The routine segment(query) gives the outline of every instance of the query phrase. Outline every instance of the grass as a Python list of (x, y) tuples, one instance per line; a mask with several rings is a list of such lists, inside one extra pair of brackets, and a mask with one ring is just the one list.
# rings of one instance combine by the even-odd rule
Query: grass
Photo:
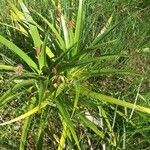
[[(149, 112), (150, 114), (149, 103), (150, 98), (149, 89), (149, 43), (148, 26), (149, 2), (143, 0), (139, 1), (114, 1), (108, 2), (105, 0), (101, 2), (95, 0), (86, 2), (81, 0), (78, 2), (63, 0), (61, 2), (37, 1), (25, 1), (25, 5), (20, 1), (13, 1), (7, 5), (8, 10), (0, 15), (2, 19), (1, 23), (6, 23), (12, 26), (11, 28), (7, 25), (3, 25), (0, 31), (1, 52), (0, 59), (0, 93), (1, 97), (0, 108), (1, 123), (0, 130), (0, 145), (2, 149), (18, 149), (22, 150), (27, 148), (34, 149), (134, 149), (149, 149)], [(0, 4), (2, 7), (6, 6), (6, 2), (1, 0)], [(12, 13), (7, 13), (10, 8)]]

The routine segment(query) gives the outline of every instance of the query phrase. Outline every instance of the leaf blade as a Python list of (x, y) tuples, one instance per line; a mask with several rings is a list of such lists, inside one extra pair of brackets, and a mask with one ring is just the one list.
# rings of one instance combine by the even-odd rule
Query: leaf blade
[(32, 67), (31, 68), (36, 70), (37, 72), (38, 70), (38, 68), (35, 62), (23, 51), (13, 43), (8, 40), (2, 36), (0, 34), (0, 43), (1, 43), (7, 47), (13, 52), (17, 54), (20, 58), (24, 60), (24, 63), (25, 61), (27, 65), (28, 63), (28, 66)]
[[(108, 96), (94, 92), (90, 90), (83, 86), (81, 86), (82, 94), (90, 97), (95, 98), (101, 101), (104, 101), (109, 103), (118, 105), (132, 109), (134, 105), (132, 103), (124, 101)], [(135, 106), (135, 110), (136, 110), (146, 113), (150, 114), (150, 108), (147, 108), (142, 106), (137, 105)]]

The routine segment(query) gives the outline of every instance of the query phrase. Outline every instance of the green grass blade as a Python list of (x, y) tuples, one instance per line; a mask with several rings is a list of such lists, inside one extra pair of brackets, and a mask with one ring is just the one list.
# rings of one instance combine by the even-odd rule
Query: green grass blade
[[(97, 99), (101, 101), (107, 102), (113, 104), (119, 105), (124, 107), (132, 109), (134, 105), (132, 103), (124, 101), (108, 96), (94, 92), (90, 90), (83, 86), (81, 86), (82, 94), (87, 96), (90, 97)], [(142, 106), (136, 105), (135, 108), (135, 110), (139, 110), (138, 111), (150, 114), (150, 108), (147, 108)]]
[[(32, 114), (31, 116), (26, 118), (24, 121), (24, 123), (22, 127), (22, 130), (20, 142), (20, 146), (19, 150), (24, 150), (25, 149), (25, 145), (28, 132), (29, 126), (30, 128), (31, 121), (33, 117)], [(31, 103), (28, 108), (28, 110), (30, 110), (34, 108), (36, 102), (36, 98), (34, 96), (31, 101)]]
[(91, 48), (97, 44), (103, 39), (114, 29), (123, 21), (121, 21), (115, 24), (115, 25), (108, 29), (103, 33), (98, 35), (91, 44), (88, 48), (90, 49)]
[(0, 123), (0, 127), (1, 126), (7, 125), (20, 120), (30, 116), (30, 115), (34, 114), (41, 109), (46, 107), (49, 103), (50, 102), (46, 101), (44, 102), (43, 102), (37, 106), (35, 107), (31, 110), (27, 112), (22, 115), (20, 115), (20, 116), (13, 119), (9, 121), (3, 122), (5, 123)]
[(67, 139), (68, 129), (67, 125), (64, 121), (63, 123), (63, 129), (61, 137), (59, 143), (58, 150), (63, 150), (65, 145), (66, 137)]
[(102, 108), (104, 107), (100, 106), (98, 108), (101, 113), (102, 116), (106, 123), (106, 125), (110, 133), (110, 141), (113, 146), (116, 146), (116, 141), (115, 134), (111, 126), (110, 120), (109, 119), (107, 115), (107, 112)]
[(97, 77), (103, 75), (128, 75), (133, 76), (142, 77), (142, 75), (134, 72), (132, 71), (123, 70), (115, 69), (102, 69), (100, 70), (86, 71), (82, 72), (80, 75), (80, 77)]
[(47, 78), (46, 80), (42, 81), (44, 80), (39, 80), (38, 89), (38, 97), (39, 103), (44, 100), (45, 93), (47, 90), (48, 84), (49, 82)]
[[(17, 13), (17, 20), (20, 24), (20, 22), (24, 24), (22, 25), (26, 24), (29, 26), (29, 29), (28, 29), (30, 33), (34, 43), (34, 47), (37, 48), (41, 49), (40, 48), (41, 44), (43, 43), (40, 38), (40, 35), (38, 31), (39, 28), (42, 32), (43, 30), (33, 19), (30, 14), (30, 13), (27, 8), (21, 0), (20, 0), (20, 4), (24, 13), (24, 14), (17, 9), (13, 4), (9, 2), (9, 4), (14, 12), (15, 12), (16, 15)], [(47, 47), (46, 48), (46, 53), (51, 59), (54, 56), (51, 50)], [(25, 29), (22, 32), (21, 28), (20, 30), (23, 34), (24, 32), (27, 33)], [(22, 26), (20, 27), (24, 28)]]
[(40, 70), (45, 66), (46, 67), (47, 66), (46, 57), (46, 46), (48, 41), (49, 31), (47, 31), (44, 41), (42, 45), (41, 52), (39, 56), (39, 64)]
[(80, 86), (76, 85), (75, 86), (75, 96), (73, 109), (71, 117), (72, 116), (73, 116), (77, 108), (77, 106), (80, 94)]
[(2, 106), (7, 102), (13, 98), (10, 97), (14, 96), (11, 94), (15, 93), (15, 92), (23, 87), (32, 85), (36, 83), (36, 80), (30, 79), (32, 80), (26, 80), (16, 84), (16, 85), (7, 91), (2, 95), (1, 94), (0, 101), (0, 108)]
[(7, 0), (8, 4), (11, 9), (15, 14), (15, 17), (12, 17), (17, 20), (18, 19), (22, 21), (25, 21), (25, 18), (23, 13), (17, 9), (15, 5), (9, 0)]
[(2, 36), (0, 34), (0, 43), (1, 43), (7, 47), (13, 52), (15, 53), (28, 64), (31, 68), (36, 70), (37, 72), (38, 70), (38, 68), (35, 62), (24, 52), (18, 47), (13, 43), (8, 40)]
[(64, 120), (68, 127), (68, 128), (70, 131), (72, 135), (79, 150), (81, 150), (77, 136), (72, 122), (71, 121), (68, 113), (66, 109), (62, 103), (62, 101), (55, 100), (57, 101), (55, 101), (57, 106), (57, 107), (59, 110)]
[(66, 47), (65, 46), (65, 42), (64, 41), (57, 30), (45, 17), (38, 13), (39, 12), (34, 11), (44, 22), (48, 25), (49, 29), (53, 30), (51, 31), (55, 34), (57, 41), (58, 39), (58, 44), (61, 48), (61, 49), (65, 51)]
[(15, 69), (15, 67), (13, 66), (0, 64), (0, 70), (1, 70), (14, 71)]
[(53, 58), (54, 56), (53, 52), (52, 51), (49, 47), (46, 46), (46, 54), (47, 54), (49, 58)]
[(116, 107), (112, 106), (109, 107), (113, 110), (117, 112), (116, 113), (126, 120), (133, 126), (135, 126), (135, 122), (134, 124), (132, 120), (129, 120), (128, 119), (128, 115), (127, 117), (125, 114), (118, 110), (116, 110)]
[(65, 82), (64, 82), (59, 85), (54, 93), (54, 96), (55, 98), (59, 96), (63, 91), (65, 87)]
[(67, 55), (68, 53), (72, 51), (76, 44), (73, 45), (68, 49), (64, 52), (62, 53), (61, 54), (56, 60), (55, 62), (55, 66), (57, 66), (61, 64), (63, 60)]
[(87, 65), (90, 63), (104, 61), (105, 60), (109, 61), (119, 58), (119, 55), (106, 55), (102, 56), (93, 58), (85, 59), (77, 61), (72, 61), (71, 59), (71, 62), (66, 63), (68, 64), (62, 64), (61, 67), (63, 70), (73, 68), (78, 66)]
[(73, 58), (73, 60), (76, 60), (87, 54), (88, 54), (93, 51), (103, 47), (109, 46), (109, 44), (110, 44), (117, 41), (118, 40), (113, 40), (111, 41), (106, 42), (98, 44), (97, 44), (93, 46), (91, 46), (87, 48), (84, 49), (76, 54)]
[(49, 107), (46, 107), (46, 108), (42, 110), (42, 112), (39, 125), (38, 127), (37, 136), (37, 145), (36, 143), (37, 147), (37, 150), (42, 150), (43, 149), (43, 145), (44, 131), (46, 127), (47, 120), (49, 113), (48, 115), (49, 111)]
[[(15, 122), (30, 116), (31, 115), (35, 113), (41, 109), (46, 107), (49, 103), (48, 101), (43, 101), (45, 102), (42, 102), (34, 108), (26, 113), (20, 116), (9, 121), (7, 121), (3, 123), (0, 124), (0, 126), (1, 126), (13, 123), (14, 122)], [(21, 82), (21, 83), (14, 86), (13, 89), (8, 90), (0, 99), (0, 102), (6, 98), (7, 98), (7, 97), (12, 91), (16, 92), (14, 91), (20, 88), (24, 85), (27, 85), (33, 83), (31, 82), (35, 83), (36, 80), (29, 80), (27, 81)], [(59, 90), (55, 93), (55, 97), (57, 97), (63, 90), (64, 86), (65, 85), (61, 86)], [(54, 93), (51, 94), (54, 95)], [(50, 95), (49, 99), (51, 97)]]
[(111, 46), (111, 44), (113, 44), (117, 42), (119, 42), (119, 40), (117, 39), (113, 39), (115, 40), (106, 41), (108, 42), (99, 43), (95, 45), (90, 47), (89, 49), (85, 50), (86, 53), (86, 51), (89, 52), (92, 50), (94, 50), (102, 48), (107, 46)]
[(84, 124), (96, 133), (99, 137), (103, 139), (104, 137), (104, 133), (99, 130), (96, 126), (95, 124), (94, 124), (84, 116), (83, 115), (79, 115), (79, 119), (80, 118), (83, 123), (84, 121)]
[(107, 32), (107, 29), (111, 23), (112, 21), (112, 13), (104, 27), (102, 28), (98, 36), (102, 35), (106, 30)]
[(27, 8), (24, 4), (22, 0), (19, 0), (19, 3), (22, 9), (27, 22), (28, 22), (30, 30), (29, 31), (31, 35), (34, 42), (34, 47), (36, 48), (40, 48), (42, 43), (41, 40), (37, 27), (34, 25), (33, 26), (34, 22), (34, 21), (30, 14), (29, 10)]
[[(3, 101), (0, 102), (0, 106), (1, 108), (6, 105), (6, 104), (11, 102), (12, 100), (16, 99), (20, 96), (24, 94), (24, 92), (19, 92), (21, 93), (14, 94), (12, 95), (11, 93), (7, 93), (9, 94), (4, 96), (7, 96), (4, 98), (3, 96)], [(6, 94), (6, 93), (5, 92), (5, 94)]]
[(29, 34), (26, 32), (24, 32), (20, 29), (14, 26), (1, 22), (0, 21), (0, 25), (1, 25), (11, 28), (20, 32), (26, 36)]
[[(27, 8), (22, 1), (23, 0), (20, 0), (20, 4), (21, 6), (27, 21), (30, 29), (30, 33), (34, 42), (34, 47), (38, 49), (41, 49), (42, 42), (43, 44), (43, 46), (47, 43), (46, 41), (48, 40), (47, 38), (45, 39), (47, 40), (43, 43), (42, 41), (40, 37), (40, 35), (38, 29), (39, 28), (38, 25), (33, 19), (30, 14), (30, 13)], [(54, 56), (51, 50), (47, 47), (45, 48), (46, 50), (46, 54), (51, 58)], [(40, 65), (39, 67), (41, 68), (41, 56), (38, 60)], [(42, 56), (44, 55), (42, 54), (41, 54)]]
[(64, 39), (66, 45), (66, 49), (68, 49), (70, 45), (69, 42), (70, 44), (69, 40), (69, 37), (68, 30), (66, 26), (66, 22), (62, 13), (61, 18), (61, 22), (63, 31)]
[(77, 42), (77, 47), (76, 47), (73, 55), (76, 55), (78, 48), (81, 36), (82, 32), (81, 33), (82, 29), (83, 23), (82, 25), (83, 21), (83, 0), (79, 0), (78, 12), (76, 21), (75, 34), (75, 39), (74, 40), (76, 44)]

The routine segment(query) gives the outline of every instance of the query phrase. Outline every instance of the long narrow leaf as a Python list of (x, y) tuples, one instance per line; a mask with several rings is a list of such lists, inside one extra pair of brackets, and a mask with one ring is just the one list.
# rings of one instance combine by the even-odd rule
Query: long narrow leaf
[(64, 148), (65, 143), (67, 136), (68, 132), (68, 128), (66, 123), (64, 121), (63, 124), (63, 129), (61, 137), (59, 143), (58, 150), (63, 150)]
[(38, 12), (34, 11), (48, 26), (52, 31), (55, 35), (58, 40), (58, 43), (62, 50), (65, 50), (65, 45), (64, 41), (60, 35), (55, 27), (44, 17), (40, 14)]
[(77, 61), (72, 61), (68, 63), (64, 64), (61, 65), (61, 67), (63, 70), (72, 68), (73, 67), (81, 66), (84, 65), (88, 65), (90, 63), (96, 62), (100, 62), (106, 60), (108, 61), (113, 60), (120, 57), (118, 56), (120, 55), (106, 55), (98, 57), (87, 59), (89, 58)]
[(122, 20), (120, 21), (110, 28), (108, 29), (103, 33), (98, 35), (94, 40), (89, 47), (89, 50), (91, 46), (92, 47), (96, 45), (97, 43), (98, 45), (98, 41), (99, 42), (103, 39), (114, 29), (122, 22)]
[[(132, 109), (134, 105), (132, 103), (124, 101), (108, 96), (94, 92), (90, 90), (83, 86), (81, 86), (82, 94), (87, 96), (90, 97), (97, 99), (101, 101), (107, 102), (109, 103), (118, 105)], [(150, 108), (147, 108), (142, 106), (137, 105), (135, 106), (135, 110), (136, 110), (146, 113), (150, 114)]]
[(5, 70), (14, 71), (15, 69), (15, 67), (13, 66), (6, 65), (0, 64), (0, 70)]
[[(20, 150), (24, 150), (25, 149), (25, 145), (28, 132), (29, 126), (30, 128), (31, 121), (33, 117), (34, 116), (31, 116), (26, 118), (22, 127), (22, 130), (20, 142)], [(36, 102), (36, 98), (34, 96), (31, 101), (31, 103), (28, 108), (30, 110), (34, 108)]]
[(48, 39), (49, 33), (49, 31), (47, 31), (44, 41), (42, 45), (41, 51), (39, 57), (39, 65), (41, 70), (44, 66), (46, 67), (47, 66), (46, 57), (46, 47)]
[(92, 122), (82, 115), (79, 115), (79, 118), (83, 121), (86, 126), (87, 126), (92, 130), (100, 137), (103, 139), (104, 137), (104, 133), (97, 128), (96, 125), (92, 123)]
[(8, 94), (5, 98), (5, 100), (3, 96), (3, 101), (0, 102), (0, 107), (6, 106), (5, 105), (13, 100), (18, 98), (20, 96), (24, 94), (24, 92), (19, 92), (21, 93), (14, 94), (8, 93)]
[(76, 21), (75, 36), (75, 40), (74, 40), (76, 44), (77, 42), (77, 47), (76, 47), (73, 55), (76, 55), (78, 48), (81, 36), (82, 32), (81, 33), (83, 25), (82, 22), (83, 24), (83, 0), (79, 0), (79, 4), (77, 17)]
[(134, 72), (125, 70), (113, 69), (103, 69), (99, 70), (87, 71), (82, 72), (79, 76), (82, 77), (97, 77), (103, 75), (112, 75), (116, 74), (121, 75), (128, 75), (141, 77), (143, 75)]
[(13, 43), (8, 40), (2, 36), (0, 34), (0, 43), (1, 43), (7, 47), (15, 53), (27, 63), (31, 68), (36, 70), (37, 72), (38, 70), (38, 68), (35, 62), (23, 51)]
[(72, 122), (71, 121), (69, 115), (67, 111), (64, 107), (62, 103), (63, 102), (61, 102), (57, 100), (56, 99), (56, 103), (57, 107), (59, 110), (64, 119), (64, 120), (68, 127), (75, 141), (76, 145), (77, 145), (79, 150), (81, 150), (77, 136)]
[[(32, 24), (30, 24), (35, 22), (34, 21), (31, 16), (29, 11), (25, 5), (24, 4), (22, 0), (19, 0), (20, 5), (23, 11), (24, 15), (25, 16), (27, 21), (29, 24), (30, 32), (30, 33), (32, 37), (34, 42), (34, 46), (37, 48), (40, 48), (42, 43), (40, 37), (38, 30), (36, 26)], [(30, 21), (31, 23), (29, 23)]]
[(18, 121), (25, 118), (30, 116), (30, 115), (34, 114), (41, 109), (46, 107), (49, 103), (50, 102), (47, 101), (43, 102), (31, 110), (24, 114), (19, 116), (19, 117), (13, 119), (9, 121), (3, 122), (5, 123), (0, 123), (0, 126), (2, 126), (13, 123), (14, 122)]
[(64, 17), (62, 13), (61, 18), (61, 22), (64, 36), (65, 43), (66, 45), (66, 49), (68, 49), (70, 44), (69, 43), (69, 37), (68, 30), (66, 24), (65, 18)]
[(14, 27), (16, 26), (11, 25), (1, 22), (0, 21), (0, 25), (2, 25), (16, 30), (22, 33), (27, 36), (28, 34), (28, 33), (24, 31), (24, 33), (20, 28)]
[(7, 101), (11, 99), (9, 98), (13, 99), (11, 98), (13, 93), (14, 93), (19, 89), (23, 87), (32, 85), (37, 82), (35, 81), (37, 80), (32, 79), (30, 80), (25, 80), (19, 83), (15, 84), (15, 86), (11, 88), (2, 95), (1, 94), (0, 101), (0, 106), (2, 106), (7, 102), (9, 102)]
[(110, 119), (109, 121), (106, 111), (102, 108), (104, 107), (99, 106), (98, 109), (99, 107), (99, 111), (100, 111), (103, 118), (104, 121), (105, 119), (106, 125), (110, 133), (110, 140), (112, 141), (110, 141), (113, 146), (116, 146), (116, 140), (114, 132), (111, 126)]
[(49, 107), (45, 107), (47, 108), (43, 109), (41, 116), (40, 121), (38, 128), (37, 137), (37, 145), (36, 143), (37, 147), (37, 150), (42, 150), (43, 148), (43, 143), (44, 135), (44, 131), (46, 127), (47, 120), (49, 113), (48, 115), (49, 111)]
[(77, 108), (77, 106), (80, 94), (80, 86), (76, 85), (75, 86), (75, 93), (74, 104), (72, 112), (72, 115), (70, 116), (73, 116)]

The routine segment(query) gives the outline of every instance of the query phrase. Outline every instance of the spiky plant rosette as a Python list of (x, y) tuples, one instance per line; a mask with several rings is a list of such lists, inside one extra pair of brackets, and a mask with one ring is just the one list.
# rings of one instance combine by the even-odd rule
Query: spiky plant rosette
[[(104, 106), (109, 104), (110, 108), (114, 108), (114, 104), (116, 105), (150, 114), (150, 109), (95, 92), (89, 84), (88, 79), (92, 77), (96, 77), (104, 75), (114, 75), (137, 76), (142, 79), (142, 76), (134, 72), (120, 69), (115, 69), (109, 66), (112, 61), (116, 61), (119, 57), (128, 57), (121, 54), (99, 54), (93, 55), (103, 46), (113, 42), (113, 40), (105, 42), (102, 40), (116, 28), (119, 23), (112, 25), (113, 14), (111, 15), (103, 28), (97, 34), (98, 27), (93, 28), (94, 22), (92, 18), (92, 13), (90, 16), (89, 4), (83, 0), (75, 1), (69, 1), (65, 0), (60, 2), (51, 1), (52, 4), (48, 15), (50, 19), (48, 19), (32, 9), (30, 12), (22, 0), (18, 0), (19, 8), (14, 5), (11, 1), (8, 1), (11, 12), (10, 16), (14, 23), (12, 26), (1, 22), (1, 24), (11, 28), (17, 32), (21, 33), (28, 42), (30, 41), (30, 46), (26, 48), (25, 44), (20, 48), (13, 42), (0, 35), (0, 43), (16, 54), (21, 62), (16, 65), (0, 64), (0, 71), (4, 73), (5, 72), (11, 83), (11, 88), (2, 92), (0, 99), (0, 107), (3, 108), (20, 96), (30, 95), (26, 97), (28, 103), (23, 104), (27, 106), (28, 110), (21, 115), (9, 121), (6, 121), (0, 124), (2, 126), (25, 119), (23, 121), (22, 132), (20, 142), (20, 150), (25, 149), (28, 132), (29, 129), (32, 124), (32, 120), (38, 112), (39, 123), (36, 132), (36, 145), (38, 149), (42, 149), (44, 136), (48, 123), (50, 117), (49, 112), (54, 109), (58, 111), (58, 115), (62, 124), (62, 131), (60, 131), (61, 135), (56, 132), (52, 135), (59, 148), (57, 149), (63, 149), (70, 142), (76, 144), (72, 146), (82, 150), (81, 139), (79, 141), (78, 127), (88, 128), (100, 138), (102, 144), (105, 139), (114, 146), (116, 146), (116, 141), (115, 134), (111, 126), (111, 122), (108, 118), (107, 113)], [(93, 117), (88, 111), (93, 108), (97, 110), (98, 114), (100, 114), (97, 118)], [(31, 14), (36, 18), (41, 20), (42, 24), (40, 24), (34, 20)], [(116, 112), (124, 118), (124, 114), (120, 111)], [(106, 136), (106, 131), (102, 129), (107, 127), (107, 139)]]

